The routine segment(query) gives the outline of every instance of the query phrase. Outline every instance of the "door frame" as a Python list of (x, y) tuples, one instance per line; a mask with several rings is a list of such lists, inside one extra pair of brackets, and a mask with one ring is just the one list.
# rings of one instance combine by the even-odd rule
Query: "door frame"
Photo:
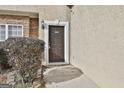
[[(69, 23), (68, 22), (58, 21), (46, 21), (48, 20), (44, 21), (44, 32), (45, 46), (45, 59), (46, 65), (56, 65), (69, 64)], [(49, 27), (50, 25), (57, 26), (64, 26), (64, 56), (65, 62), (52, 62), (54, 63), (51, 62), (50, 64), (49, 59)]]

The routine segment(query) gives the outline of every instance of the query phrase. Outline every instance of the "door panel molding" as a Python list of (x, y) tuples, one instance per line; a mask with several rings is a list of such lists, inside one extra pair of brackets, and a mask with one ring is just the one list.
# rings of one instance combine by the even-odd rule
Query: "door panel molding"
[[(46, 21), (48, 20), (44, 21), (44, 26), (45, 26), (44, 30), (44, 34), (45, 46), (45, 59), (46, 65), (58, 65), (65, 64), (69, 64), (69, 26), (68, 22), (58, 21), (60, 22), (56, 21)], [(65, 62), (58, 62), (50, 63), (49, 60), (49, 27), (50, 25), (57, 26), (64, 26), (64, 56)]]

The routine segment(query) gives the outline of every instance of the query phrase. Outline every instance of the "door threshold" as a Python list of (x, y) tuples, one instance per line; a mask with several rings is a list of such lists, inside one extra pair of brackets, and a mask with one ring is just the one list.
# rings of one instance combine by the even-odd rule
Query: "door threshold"
[(52, 63), (54, 64), (49, 63), (51, 64), (46, 64), (47, 67), (54, 67), (58, 66), (56, 67), (61, 66), (67, 66), (71, 64), (58, 64)]
[(45, 65), (46, 68), (50, 68), (57, 67), (70, 66), (72, 65), (70, 64), (63, 64), (59, 65)]

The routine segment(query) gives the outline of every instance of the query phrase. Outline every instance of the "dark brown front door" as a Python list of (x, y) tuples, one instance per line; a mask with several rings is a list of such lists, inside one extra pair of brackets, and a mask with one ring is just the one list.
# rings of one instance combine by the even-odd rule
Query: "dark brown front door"
[(64, 58), (64, 26), (54, 26), (50, 25), (49, 28), (49, 61), (50, 63), (59, 62), (64, 62), (65, 61)]

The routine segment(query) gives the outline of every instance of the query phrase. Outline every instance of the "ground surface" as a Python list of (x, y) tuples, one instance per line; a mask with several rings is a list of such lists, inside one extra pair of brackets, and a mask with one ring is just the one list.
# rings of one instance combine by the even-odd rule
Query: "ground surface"
[(81, 71), (81, 70), (73, 66), (69, 65), (70, 66), (65, 66), (55, 67), (47, 69), (44, 73), (44, 78), (46, 83), (46, 87), (51, 88), (57, 88), (55, 87), (62, 88), (97, 88), (98, 86), (82, 72)]

